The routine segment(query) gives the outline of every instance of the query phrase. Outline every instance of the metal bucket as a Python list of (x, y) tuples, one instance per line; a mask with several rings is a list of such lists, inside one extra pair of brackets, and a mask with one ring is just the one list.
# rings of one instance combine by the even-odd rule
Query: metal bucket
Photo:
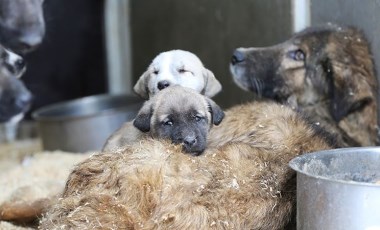
[(380, 230), (380, 147), (362, 147), (360, 148), (345, 148), (330, 150), (316, 152), (300, 156), (290, 161), (290, 167), (297, 172), (297, 230)]
[(44, 107), (34, 112), (33, 117), (37, 120), (39, 133), (41, 137), (44, 150), (59, 150), (71, 152), (78, 152), (95, 151), (100, 150), (109, 136), (125, 122), (133, 119), (142, 105), (143, 100), (135, 96), (121, 95), (96, 95)]

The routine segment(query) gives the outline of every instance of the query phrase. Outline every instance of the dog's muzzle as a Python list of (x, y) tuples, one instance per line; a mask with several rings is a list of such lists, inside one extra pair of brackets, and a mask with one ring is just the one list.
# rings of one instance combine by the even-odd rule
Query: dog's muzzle
[(244, 62), (246, 58), (244, 53), (240, 51), (237, 49), (236, 49), (233, 54), (231, 58), (231, 64), (234, 65), (238, 64), (239, 63)]

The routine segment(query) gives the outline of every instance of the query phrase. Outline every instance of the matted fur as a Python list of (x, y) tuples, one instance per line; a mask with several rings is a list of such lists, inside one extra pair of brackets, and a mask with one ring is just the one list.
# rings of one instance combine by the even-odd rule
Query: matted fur
[(331, 148), (326, 135), (321, 135), (301, 117), (289, 108), (273, 103), (254, 102), (229, 109), (226, 113), (225, 119), (220, 125), (213, 128), (209, 136), (209, 146), (203, 155), (196, 157), (183, 153), (180, 147), (163, 141), (146, 139), (132, 145), (128, 145), (117, 153), (106, 153), (95, 155), (78, 165), (70, 175), (62, 196), (41, 221), (40, 229), (257, 229), (266, 230), (283, 229), (295, 212), (295, 172), (288, 167), (289, 160), (298, 155), (308, 152)]
[(244, 89), (255, 92), (259, 96), (275, 100), (281, 103), (288, 104), (310, 117), (314, 122), (318, 123), (331, 133), (335, 134), (340, 146), (369, 146), (377, 144), (377, 105), (376, 100), (377, 84), (372, 57), (369, 45), (362, 32), (352, 27), (342, 27), (330, 24), (325, 26), (309, 28), (295, 35), (285, 42), (270, 47), (256, 48), (240, 48), (235, 51), (232, 61), (231, 69), (235, 82)]

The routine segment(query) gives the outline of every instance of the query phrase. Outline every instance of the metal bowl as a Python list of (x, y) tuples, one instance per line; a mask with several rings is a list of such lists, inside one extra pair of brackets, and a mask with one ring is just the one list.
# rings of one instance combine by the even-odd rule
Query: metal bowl
[(297, 229), (308, 230), (320, 229), (333, 230), (380, 229), (380, 147), (361, 147), (359, 148), (345, 148), (330, 150), (316, 152), (300, 156), (290, 161), (290, 167), (294, 169), (297, 173)]
[(109, 136), (125, 122), (133, 119), (142, 105), (143, 100), (137, 97), (129, 95), (96, 95), (57, 104), (47, 106), (39, 109), (32, 114), (33, 118), (37, 121), (39, 133), (41, 137), (44, 150), (59, 150), (71, 152), (79, 152), (96, 151), (100, 150)]

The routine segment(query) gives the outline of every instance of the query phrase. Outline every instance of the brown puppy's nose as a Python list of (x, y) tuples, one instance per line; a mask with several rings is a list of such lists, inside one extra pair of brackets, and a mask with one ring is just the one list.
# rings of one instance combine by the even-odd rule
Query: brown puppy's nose
[(243, 62), (245, 59), (245, 54), (240, 51), (236, 50), (235, 50), (231, 59), (231, 64), (234, 65), (238, 63)]
[(189, 137), (185, 137), (183, 141), (184, 144), (189, 148), (191, 148), (195, 143), (196, 145), (196, 138), (191, 136), (187, 136)]
[(157, 83), (159, 84), (157, 86), (159, 90), (161, 90), (168, 87), (169, 85), (170, 87), (170, 82), (163, 80), (165, 81), (161, 81)]

